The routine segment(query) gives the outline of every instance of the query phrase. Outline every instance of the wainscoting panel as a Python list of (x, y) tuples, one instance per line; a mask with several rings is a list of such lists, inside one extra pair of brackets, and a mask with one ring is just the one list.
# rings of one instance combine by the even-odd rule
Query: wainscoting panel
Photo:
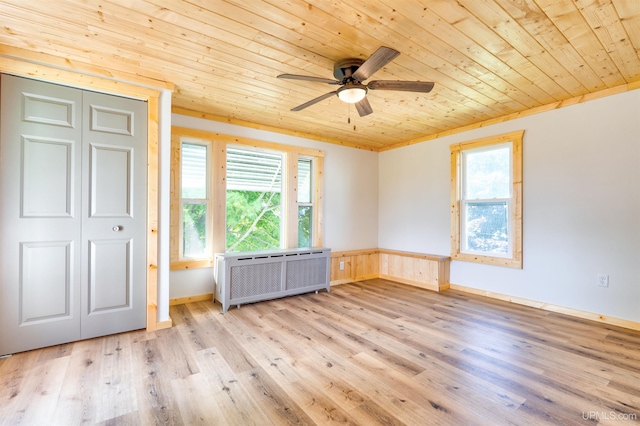
[[(334, 285), (375, 278), (384, 278), (436, 291), (441, 291), (449, 288), (449, 269), (450, 257), (444, 256), (380, 249), (361, 250), (340, 252), (331, 252), (331, 284)], [(339, 269), (342, 263), (344, 269)]]
[[(337, 252), (331, 252), (331, 285), (335, 285), (375, 278), (379, 277), (380, 272), (379, 261), (379, 249), (367, 249), (365, 250), (360, 250)], [(343, 269), (340, 268), (342, 263)]]

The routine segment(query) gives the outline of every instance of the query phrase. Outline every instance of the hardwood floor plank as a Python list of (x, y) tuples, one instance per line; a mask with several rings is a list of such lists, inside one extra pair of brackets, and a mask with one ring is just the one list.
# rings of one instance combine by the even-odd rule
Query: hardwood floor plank
[(65, 424), (71, 424), (78, 422), (95, 423), (98, 406), (97, 402), (101, 397), (96, 391), (99, 385), (100, 371), (100, 364), (102, 356), (102, 339), (90, 339), (74, 343), (68, 359), (68, 366), (65, 372), (65, 377), (59, 395), (56, 411), (53, 415), (54, 423)]
[[(313, 383), (315, 388), (323, 392), (344, 410), (349, 411), (354, 410), (368, 399), (363, 393), (358, 390), (356, 386), (347, 382), (342, 378), (334, 373), (331, 369), (333, 365), (328, 357), (326, 358), (319, 354), (313, 353), (319, 357), (314, 356), (306, 357), (298, 361), (296, 365), (300, 366), (302, 376), (311, 383)], [(322, 368), (323, 365), (328, 368)]]
[(181, 328), (174, 327), (162, 333), (158, 333), (154, 343), (159, 358), (166, 361), (170, 360), (163, 369), (163, 374), (171, 379), (176, 379), (185, 378), (199, 372), (197, 364), (193, 358), (193, 353), (198, 350), (202, 349), (202, 345), (191, 327), (185, 325), (185, 327)]
[[(341, 406), (346, 403), (354, 407), (349, 411), (355, 421), (364, 424), (405, 424), (387, 409), (402, 400), (393, 389), (389, 388), (383, 383), (374, 378), (364, 379), (368, 374), (361, 368), (352, 362), (353, 357), (344, 358), (321, 346), (307, 351), (308, 367), (314, 371), (310, 375), (310, 380), (317, 381), (320, 376), (320, 383), (324, 380), (329, 382), (320, 386), (329, 391), (328, 395)], [(409, 403), (407, 409), (414, 408), (420, 410)]]
[[(293, 383), (299, 381), (301, 377), (295, 367), (298, 358), (291, 356), (291, 339), (281, 333), (277, 339), (272, 338), (274, 330), (264, 333), (259, 330), (254, 329), (251, 323), (245, 323), (241, 320), (239, 321), (229, 321), (226, 326), (231, 334), (242, 340), (248, 352), (251, 353), (254, 363), (280, 382)], [(247, 310), (235, 318), (239, 319), (245, 319), (244, 315), (248, 310)], [(269, 316), (262, 316), (266, 319)], [(297, 355), (301, 356), (302, 352)]]
[[(178, 318), (177, 321), (183, 326), (178, 329), (185, 345), (189, 347), (191, 351), (196, 351), (214, 346), (217, 342), (217, 335), (218, 329), (208, 322), (203, 326), (200, 318), (204, 319), (203, 315), (197, 315), (194, 317), (189, 306), (185, 305), (177, 305), (171, 309), (171, 314)], [(163, 332), (159, 337), (165, 336)]]
[[(134, 368), (137, 373), (135, 387), (140, 416), (141, 424), (170, 425), (183, 425), (178, 405), (176, 404), (171, 385), (172, 376), (166, 372), (170, 367), (172, 360), (164, 360), (158, 347), (156, 339), (133, 343), (134, 358), (133, 362)], [(165, 334), (169, 330), (162, 330)]]
[(575, 421), (580, 415), (582, 407), (591, 407), (599, 411), (608, 411), (601, 401), (577, 387), (567, 386), (554, 378), (537, 374), (513, 365), (506, 364), (501, 360), (487, 356), (478, 352), (469, 350), (464, 352), (468, 363), (473, 362), (475, 368), (482, 369), (485, 376), (493, 382), (506, 389), (512, 389), (527, 399), (518, 409), (522, 411), (532, 410), (545, 420), (555, 419), (560, 422), (568, 422)]
[(143, 424), (139, 416), (139, 411), (129, 413), (113, 418), (112, 418), (103, 422), (96, 423), (96, 425), (103, 426), (137, 426)]
[(358, 425), (473, 425), (640, 424), (640, 332), (453, 291), (438, 293), (380, 279), (336, 286), (330, 293), (308, 294), (247, 305), (222, 313), (220, 305), (205, 300), (169, 308), (175, 327), (154, 332), (137, 331), (27, 352), (0, 359), (0, 425), (61, 424), (142, 425), (218, 424), (225, 425), (345, 424)]
[(260, 367), (256, 367), (251, 371), (238, 374), (252, 391), (268, 418), (275, 424), (314, 425), (313, 421), (301, 407), (295, 403), (291, 397)]
[(210, 348), (197, 353), (200, 369), (206, 376), (212, 389), (211, 398), (215, 399), (225, 417), (223, 424), (234, 425), (261, 425), (260, 419), (266, 418), (266, 414), (260, 409), (259, 405), (255, 402), (253, 396), (245, 388), (241, 381), (224, 359), (218, 352), (216, 348)]
[(617, 389), (621, 391), (630, 396), (640, 397), (640, 375), (632, 374), (615, 374), (606, 387), (610, 388)]
[(363, 424), (375, 424), (393, 426), (401, 426), (406, 424), (391, 415), (378, 405), (370, 400), (366, 400), (349, 414), (355, 418), (359, 418), (363, 419)]
[(398, 370), (390, 369), (378, 358), (363, 352), (352, 358), (352, 367), (358, 367), (376, 379), (380, 386), (387, 390), (384, 396), (389, 403), (380, 403), (379, 399), (375, 400), (395, 417), (406, 424), (418, 424), (424, 419), (436, 421), (440, 424), (465, 424), (464, 416), (460, 416), (455, 408), (436, 389), (431, 389), (415, 386), (415, 380), (410, 380)]
[[(305, 356), (304, 351), (313, 349), (316, 343), (315, 334), (309, 335), (310, 328), (300, 328), (302, 319), (285, 310), (275, 310), (273, 314), (262, 316), (263, 320), (270, 323), (272, 331), (260, 335), (248, 334), (246, 330), (240, 330), (240, 327), (235, 327), (235, 332), (245, 338), (245, 344), (250, 345), (252, 354), (261, 367), (292, 399), (298, 405), (318, 424), (357, 424), (350, 418), (347, 411), (317, 388), (313, 380), (301, 375), (301, 369), (298, 367)], [(296, 324), (296, 328), (302, 332), (293, 332), (287, 324)], [(245, 309), (242, 313), (236, 314), (240, 318), (249, 311)], [(275, 330), (279, 330), (279, 338), (274, 337)], [(301, 347), (294, 349), (296, 344)], [(306, 344), (300, 345), (301, 340)]]
[(253, 370), (256, 364), (252, 357), (243, 346), (237, 341), (236, 337), (231, 334), (224, 328), (220, 328), (218, 332), (218, 337), (216, 343), (216, 347), (218, 350), (227, 361), (234, 372), (238, 373)]
[(99, 387), (97, 391), (101, 401), (96, 413), (96, 422), (106, 421), (123, 416), (138, 410), (133, 371), (133, 355), (131, 346), (129, 342), (129, 334), (118, 334), (100, 339), (102, 343), (102, 357), (99, 363)]
[(20, 356), (16, 355), (0, 359), (0, 406), (7, 406), (15, 402), (15, 398), (21, 393), (24, 379), (35, 367), (42, 351), (45, 350), (35, 350), (20, 354)]
[(69, 344), (64, 344), (45, 348), (35, 351), (38, 355), (37, 362), (43, 362), (47, 360), (54, 359), (62, 357), (66, 357), (70, 355), (73, 348), (73, 343), (67, 343)]
[(286, 389), (293, 399), (309, 416), (316, 424), (323, 425), (355, 425), (359, 424), (350, 414), (322, 392), (320, 392), (312, 385), (310, 386), (301, 381), (289, 384)]
[[(182, 420), (185, 425), (210, 425), (225, 424), (225, 413), (221, 410), (214, 393), (204, 374), (197, 373), (183, 378), (173, 379), (171, 383), (174, 397)], [(200, 402), (194, 405), (194, 401)]]
[(12, 413), (7, 420), (8, 424), (19, 425), (47, 424), (53, 419), (56, 412), (58, 397), (65, 375), (68, 370), (69, 358), (56, 358), (41, 363), (34, 368), (33, 373), (24, 382), (18, 395), (11, 399), (11, 408)]

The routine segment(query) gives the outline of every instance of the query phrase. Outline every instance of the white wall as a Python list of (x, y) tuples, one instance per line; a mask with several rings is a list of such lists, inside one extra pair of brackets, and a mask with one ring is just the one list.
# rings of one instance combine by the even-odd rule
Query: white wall
[[(450, 253), (450, 182), (449, 144), (525, 129), (523, 155), (523, 244), (524, 266), (522, 270), (455, 261), (451, 265), (451, 283), (634, 321), (640, 321), (640, 89), (450, 136), (420, 144), (380, 153), (379, 194), (379, 247), (446, 255)], [(609, 274), (611, 286), (603, 288), (596, 285), (598, 273)]]
[[(378, 247), (378, 157), (377, 153), (291, 136), (196, 118), (173, 114), (171, 125), (272, 142), (323, 150), (325, 154), (324, 165), (324, 207), (323, 214), (324, 222), (323, 245), (337, 251)], [(211, 267), (197, 270), (174, 271), (170, 273), (170, 299), (213, 292), (213, 275)]]

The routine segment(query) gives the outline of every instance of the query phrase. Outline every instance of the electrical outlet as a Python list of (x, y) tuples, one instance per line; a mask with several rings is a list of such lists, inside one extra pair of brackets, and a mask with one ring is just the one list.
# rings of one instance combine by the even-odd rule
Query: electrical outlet
[(339, 269), (342, 270), (344, 270), (344, 261), (340, 261), (339, 265)]
[(609, 276), (606, 274), (598, 274), (597, 279), (597, 285), (601, 287), (608, 287), (609, 285)]

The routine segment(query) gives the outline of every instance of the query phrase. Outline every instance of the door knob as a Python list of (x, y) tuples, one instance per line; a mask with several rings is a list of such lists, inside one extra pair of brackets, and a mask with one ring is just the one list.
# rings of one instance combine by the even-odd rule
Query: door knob
[(114, 226), (112, 229), (112, 231), (117, 232), (123, 229), (122, 228), (121, 226)]

